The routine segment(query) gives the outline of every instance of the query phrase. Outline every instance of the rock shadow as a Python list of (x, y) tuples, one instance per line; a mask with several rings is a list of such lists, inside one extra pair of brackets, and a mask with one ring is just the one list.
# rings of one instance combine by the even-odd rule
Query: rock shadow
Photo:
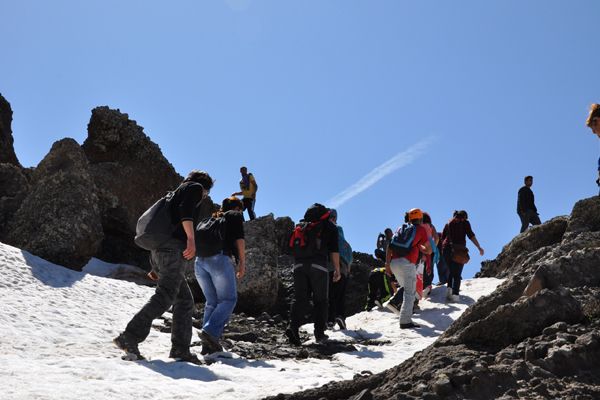
[(33, 276), (45, 285), (56, 288), (69, 287), (80, 280), (85, 276), (85, 273), (72, 270), (62, 266), (53, 263), (31, 254), (25, 251), (21, 251), (21, 252), (26, 264), (30, 267)]

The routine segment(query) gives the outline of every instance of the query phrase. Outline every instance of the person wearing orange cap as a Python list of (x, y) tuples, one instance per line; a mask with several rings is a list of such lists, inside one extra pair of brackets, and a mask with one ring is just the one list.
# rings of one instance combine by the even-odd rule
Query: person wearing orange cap
[(386, 271), (389, 277), (393, 273), (398, 282), (398, 285), (404, 287), (403, 300), (400, 312), (400, 329), (417, 328), (420, 326), (412, 321), (413, 303), (415, 298), (416, 284), (416, 264), (418, 260), (420, 252), (431, 253), (431, 246), (429, 242), (425, 228), (421, 226), (423, 218), (423, 212), (417, 208), (413, 208), (408, 213), (409, 224), (408, 228), (401, 230), (403, 232), (409, 229), (414, 229), (414, 236), (411, 235), (411, 240), (405, 251), (400, 252), (399, 247), (395, 247), (393, 238), (386, 253), (386, 261), (385, 265)]

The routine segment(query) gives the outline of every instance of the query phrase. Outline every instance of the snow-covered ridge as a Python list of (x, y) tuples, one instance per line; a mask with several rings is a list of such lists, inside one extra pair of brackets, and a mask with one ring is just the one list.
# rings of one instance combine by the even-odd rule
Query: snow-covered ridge
[(255, 399), (282, 392), (293, 392), (319, 386), (330, 381), (350, 379), (356, 374), (366, 370), (376, 373), (396, 365), (432, 343), (466, 308), (480, 297), (493, 291), (502, 280), (491, 278), (463, 281), (461, 303), (446, 304), (444, 300), (445, 288), (435, 288), (430, 299), (421, 302), (422, 311), (414, 319), (424, 327), (417, 330), (399, 330), (397, 315), (384, 311), (363, 312), (347, 319), (348, 331), (329, 332), (332, 339), (352, 341), (356, 337), (369, 337), (390, 341), (391, 345), (375, 346), (356, 345), (358, 352), (337, 354), (332, 361), (318, 360), (247, 360), (236, 357), (207, 366), (177, 363), (168, 358), (170, 335), (153, 330), (139, 349), (152, 361), (136, 363), (121, 360), (121, 352), (114, 347), (112, 340), (153, 293), (153, 289), (128, 282), (101, 277), (103, 268), (111, 269), (117, 266), (96, 262), (88, 269), (97, 275), (63, 268), (19, 249), (0, 243), (0, 297), (2, 304), (0, 320), (0, 376), (3, 382), (1, 399), (139, 399), (152, 398), (171, 399), (197, 397), (227, 399)]

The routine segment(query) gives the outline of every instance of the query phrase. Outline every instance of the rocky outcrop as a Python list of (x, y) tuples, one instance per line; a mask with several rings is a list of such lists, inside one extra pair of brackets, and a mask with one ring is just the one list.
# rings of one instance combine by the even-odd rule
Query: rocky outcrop
[(564, 216), (554, 218), (547, 222), (541, 225), (535, 226), (518, 235), (509, 243), (505, 246), (502, 251), (496, 259), (491, 261), (484, 261), (478, 277), (506, 277), (514, 273), (514, 270), (520, 270), (523, 264), (527, 263), (527, 259), (538, 250), (547, 246), (551, 246), (560, 243), (567, 228), (569, 221), (569, 217)]
[[(14, 216), (10, 221), (6, 236), (7, 243), (23, 249), (58, 264), (80, 270), (98, 250), (103, 237), (96, 188), (89, 172), (89, 165), (79, 145), (72, 139), (64, 139), (55, 143), (50, 152), (33, 172), (31, 189)], [(18, 185), (22, 184), (24, 178), (18, 178)]]
[(129, 119), (128, 115), (104, 106), (93, 109), (88, 128), (88, 136), (82, 147), (89, 161), (93, 180), (98, 189), (98, 193), (102, 223), (105, 238), (97, 257), (110, 262), (119, 262), (137, 265), (147, 265), (147, 253), (136, 247), (133, 240), (137, 218), (151, 205), (168, 191), (177, 187), (183, 179), (161, 153), (160, 148), (147, 137), (140, 126), (134, 121)]
[(276, 224), (273, 215), (269, 215), (246, 222), (244, 226), (246, 246), (246, 275), (240, 282), (238, 286), (238, 311), (253, 313), (270, 310), (277, 302), (278, 287), (277, 262), (280, 250), (277, 245)]
[(16, 156), (13, 145), (14, 141), (12, 134), (12, 110), (8, 101), (0, 94), (0, 163), (9, 163), (19, 167), (21, 166)]
[(273, 396), (277, 399), (451, 399), (574, 398), (591, 399), (600, 397), (600, 265), (600, 196), (577, 202), (570, 217), (558, 217), (538, 227), (534, 227), (512, 240), (495, 260), (483, 263), (481, 275), (507, 278), (494, 293), (481, 299), (461, 315), (434, 344), (398, 366), (372, 377), (358, 377), (352, 381), (332, 383), (320, 388), (294, 394)]
[(12, 164), (6, 163), (0, 163), (0, 241), (6, 241), (5, 236), (7, 233), (9, 223), (21, 205), (25, 197), (29, 191), (29, 183), (21, 168)]

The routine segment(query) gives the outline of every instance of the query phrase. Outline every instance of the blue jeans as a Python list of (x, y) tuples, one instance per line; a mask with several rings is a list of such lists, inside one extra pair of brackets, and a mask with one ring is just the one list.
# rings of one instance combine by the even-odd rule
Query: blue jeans
[(231, 258), (222, 254), (218, 254), (214, 256), (203, 258), (197, 256), (195, 264), (195, 274), (206, 300), (204, 312), (203, 325), (203, 330), (215, 338), (220, 338), (237, 302), (237, 287), (235, 273), (235, 267)]

